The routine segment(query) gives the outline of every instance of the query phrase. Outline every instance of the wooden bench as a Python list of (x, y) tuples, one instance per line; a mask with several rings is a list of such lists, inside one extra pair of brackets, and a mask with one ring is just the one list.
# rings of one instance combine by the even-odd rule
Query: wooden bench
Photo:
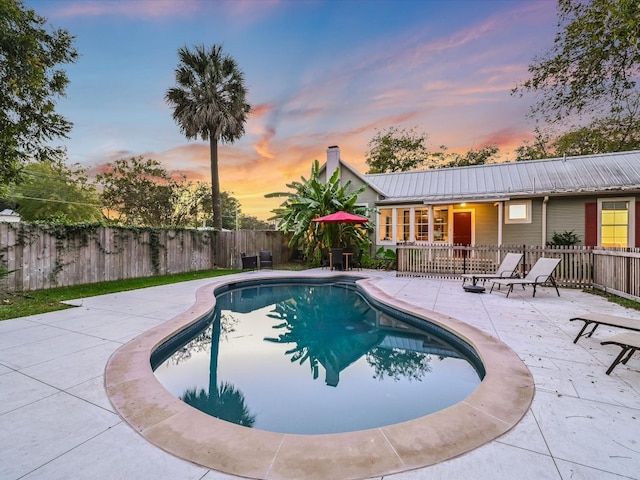
[(633, 354), (640, 349), (640, 334), (634, 333), (620, 333), (600, 343), (603, 345), (611, 344), (620, 346), (622, 349), (619, 354), (606, 372), (608, 376), (619, 363), (626, 364)]
[[(570, 321), (579, 320), (584, 322), (583, 327), (575, 338), (573, 343), (577, 343), (578, 339), (582, 336), (591, 337), (599, 325), (611, 326), (636, 331), (640, 331), (640, 320), (630, 318), (598, 313), (589, 313), (569, 319)], [(590, 323), (594, 325), (590, 332), (584, 333), (585, 330)]]

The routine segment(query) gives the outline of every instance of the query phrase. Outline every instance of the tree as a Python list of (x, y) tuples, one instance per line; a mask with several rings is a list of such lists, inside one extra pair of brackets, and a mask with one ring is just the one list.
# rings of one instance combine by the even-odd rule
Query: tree
[(107, 165), (108, 171), (96, 176), (97, 182), (103, 186), (102, 197), (105, 207), (109, 209), (109, 213), (115, 213), (117, 221), (128, 225), (147, 226), (185, 225), (184, 216), (175, 214), (181, 212), (180, 203), (186, 190), (190, 188), (190, 184), (182, 176), (180, 181), (174, 180), (165, 169), (160, 166), (159, 162), (139, 156), (128, 159), (121, 159)]
[(540, 159), (558, 157), (565, 155), (571, 156), (600, 154), (610, 152), (627, 151), (640, 149), (640, 118), (636, 119), (627, 118), (622, 124), (619, 118), (604, 118), (595, 120), (586, 126), (574, 128), (554, 137), (549, 133), (543, 133), (537, 128), (532, 143), (526, 141), (519, 147), (515, 149), (516, 155), (516, 161)]
[(274, 211), (275, 215), (270, 220), (278, 220), (278, 231), (293, 232), (289, 243), (290, 248), (302, 248), (307, 258), (319, 260), (322, 247), (354, 246), (359, 247), (369, 245), (368, 232), (372, 229), (369, 224), (360, 225), (348, 224), (325, 224), (311, 221), (315, 218), (340, 211), (362, 215), (366, 215), (369, 209), (356, 205), (359, 195), (366, 190), (366, 185), (354, 190), (349, 180), (344, 186), (340, 186), (339, 170), (336, 170), (326, 184), (320, 176), (320, 163), (314, 160), (309, 180), (303, 178), (286, 185), (293, 192), (278, 192), (265, 195), (266, 198), (283, 197), (287, 199)]
[[(186, 200), (183, 204), (188, 213), (185, 214), (187, 218), (187, 224), (195, 227), (213, 224), (212, 217), (212, 192), (209, 183), (198, 182), (186, 194)], [(272, 229), (270, 224), (255, 217), (242, 214), (240, 202), (228, 192), (222, 190), (221, 197), (222, 228), (234, 231), (237, 227), (241, 230), (267, 230)]]
[(547, 122), (558, 123), (574, 115), (584, 115), (588, 117), (616, 119), (637, 118), (640, 101), (640, 93), (637, 81), (640, 73), (640, 4), (635, 0), (592, 0), (588, 2), (577, 0), (558, 0), (558, 28), (552, 48), (542, 56), (534, 58), (529, 68), (531, 78), (515, 88), (512, 93), (521, 95), (528, 91), (540, 94), (538, 102), (532, 107), (532, 116), (539, 116)]
[(477, 165), (482, 165), (486, 163), (499, 153), (499, 148), (495, 145), (490, 145), (476, 149), (470, 149), (465, 154), (449, 153), (445, 152), (446, 148), (441, 146), (442, 154), (432, 154), (435, 156), (440, 155), (441, 161), (442, 163), (437, 167), (444, 168), (463, 167)]
[(370, 149), (366, 155), (366, 162), (369, 167), (368, 173), (402, 172), (424, 168), (449, 168), (485, 164), (498, 154), (499, 148), (494, 145), (485, 146), (478, 149), (471, 149), (464, 154), (449, 153), (446, 146), (441, 145), (438, 151), (433, 152), (427, 149), (426, 144), (428, 136), (424, 134), (418, 134), (415, 129), (407, 130), (391, 127), (385, 133), (378, 131), (368, 145)]
[(272, 224), (268, 222), (261, 220), (254, 216), (245, 215), (243, 214), (240, 218), (240, 230), (273, 230)]
[(390, 127), (386, 132), (378, 131), (368, 144), (369, 150), (366, 155), (366, 163), (369, 167), (368, 174), (408, 171), (418, 169), (424, 166), (430, 155), (426, 145), (427, 135), (416, 132), (415, 128), (408, 130)]
[(534, 132), (534, 139), (532, 142), (525, 140), (522, 145), (515, 149), (516, 156), (514, 161), (524, 161), (548, 158), (553, 158), (552, 141), (549, 133), (545, 133), (537, 126)]
[(89, 184), (84, 170), (77, 165), (70, 167), (66, 166), (64, 162), (57, 160), (50, 160), (39, 162), (32, 162), (23, 169), (23, 181), (9, 187), (8, 198), (16, 204), (16, 209), (23, 219), (29, 221), (54, 221), (64, 223), (98, 222), (104, 219), (95, 186)]
[(556, 156), (569, 155), (582, 155), (634, 150), (640, 148), (640, 118), (632, 119), (627, 119), (628, 123), (621, 123), (620, 118), (606, 118), (593, 120), (589, 125), (568, 132), (555, 139), (553, 143)]
[(55, 98), (64, 95), (68, 80), (66, 73), (57, 66), (61, 64), (73, 63), (78, 55), (72, 45), (73, 39), (66, 30), (58, 29), (51, 31), (45, 30), (46, 19), (36, 14), (33, 10), (25, 8), (21, 0), (1, 0), (0, 6), (0, 94), (0, 194), (9, 183), (19, 179), (21, 167), (31, 160), (51, 160), (63, 158), (64, 149), (52, 147), (49, 142), (59, 137), (65, 138), (73, 125), (55, 111)]
[(221, 197), (218, 170), (218, 141), (232, 143), (244, 134), (244, 124), (251, 109), (250, 105), (246, 103), (247, 90), (244, 84), (244, 75), (233, 58), (222, 53), (222, 47), (215, 45), (208, 49), (198, 44), (193, 51), (185, 47), (178, 50), (180, 64), (175, 72), (177, 86), (168, 90), (165, 96), (166, 101), (174, 108), (173, 117), (179, 126), (182, 133), (189, 139), (199, 138), (209, 140), (210, 150), (211, 179), (214, 227), (218, 229), (222, 229)]

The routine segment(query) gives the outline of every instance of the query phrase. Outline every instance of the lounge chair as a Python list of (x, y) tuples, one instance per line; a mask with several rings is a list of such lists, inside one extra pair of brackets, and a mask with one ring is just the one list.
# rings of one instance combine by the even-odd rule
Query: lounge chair
[(259, 254), (259, 268), (261, 269), (268, 268), (273, 269), (273, 260), (272, 255), (270, 251), (260, 251)]
[(495, 272), (482, 274), (478, 273), (472, 274), (465, 274), (462, 276), (463, 280), (463, 288), (468, 279), (470, 279), (474, 287), (477, 284), (478, 280), (482, 280), (483, 285), (486, 280), (500, 278), (510, 278), (517, 277), (516, 270), (523, 256), (522, 254), (514, 253), (507, 253)]
[(514, 285), (523, 285), (533, 285), (533, 297), (535, 297), (536, 287), (539, 285), (551, 284), (555, 288), (559, 297), (559, 292), (557, 285), (553, 276), (553, 272), (559, 264), (562, 259), (554, 258), (540, 258), (533, 266), (527, 275), (523, 278), (497, 279), (494, 280), (490, 292), (492, 292), (495, 284), (509, 286), (506, 297), (513, 289)]
[(608, 376), (619, 363), (626, 364), (633, 354), (640, 349), (640, 334), (634, 333), (620, 333), (600, 343), (604, 345), (612, 344), (620, 346), (622, 349), (619, 354), (610, 366), (606, 372)]
[[(570, 318), (570, 321), (580, 320), (584, 322), (582, 328), (575, 338), (573, 343), (577, 343), (577, 342), (581, 336), (591, 337), (599, 325), (603, 325), (621, 328), (636, 331), (640, 331), (640, 320), (624, 317), (598, 313), (589, 313)], [(584, 333), (586, 329), (590, 324), (593, 324), (593, 328), (589, 332)]]

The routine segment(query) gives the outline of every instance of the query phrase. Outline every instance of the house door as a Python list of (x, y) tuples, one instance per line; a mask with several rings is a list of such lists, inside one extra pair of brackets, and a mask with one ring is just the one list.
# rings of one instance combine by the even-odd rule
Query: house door
[(472, 216), (471, 212), (454, 212), (453, 217), (453, 243), (456, 245), (462, 245), (469, 246), (472, 242)]

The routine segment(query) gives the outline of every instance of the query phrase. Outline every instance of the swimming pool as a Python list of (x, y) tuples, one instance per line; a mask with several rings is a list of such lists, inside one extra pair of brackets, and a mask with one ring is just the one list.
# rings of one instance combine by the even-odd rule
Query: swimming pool
[(239, 426), (207, 415), (181, 401), (160, 384), (153, 374), (150, 359), (153, 351), (178, 334), (185, 332), (211, 312), (213, 305), (212, 291), (233, 287), (240, 280), (260, 281), (274, 277), (334, 279), (332, 272), (275, 272), (242, 274), (219, 278), (197, 289), (193, 305), (177, 316), (151, 329), (119, 348), (108, 361), (105, 371), (105, 386), (108, 397), (116, 412), (136, 431), (154, 445), (181, 458), (212, 469), (244, 477), (260, 479), (350, 479), (383, 476), (427, 466), (461, 455), (501, 436), (519, 422), (528, 410), (534, 395), (533, 377), (516, 353), (493, 336), (454, 318), (422, 307), (400, 291), (386, 292), (384, 279), (374, 272), (356, 283), (374, 300), (402, 312), (426, 319), (461, 338), (476, 351), (487, 373), (478, 387), (463, 401), (438, 412), (402, 423), (348, 433), (309, 435), (278, 433)]
[(186, 332), (157, 349), (150, 359), (157, 378), (168, 390), (188, 404), (212, 416), (244, 426), (275, 432), (302, 434), (342, 433), (391, 425), (427, 415), (460, 402), (475, 390), (484, 375), (484, 368), (474, 349), (454, 335), (420, 318), (402, 313), (371, 300), (356, 285), (354, 276), (332, 280), (303, 279), (295, 281), (274, 279), (242, 283), (216, 293), (216, 306), (213, 313), (194, 325), (190, 338), (185, 340)]

